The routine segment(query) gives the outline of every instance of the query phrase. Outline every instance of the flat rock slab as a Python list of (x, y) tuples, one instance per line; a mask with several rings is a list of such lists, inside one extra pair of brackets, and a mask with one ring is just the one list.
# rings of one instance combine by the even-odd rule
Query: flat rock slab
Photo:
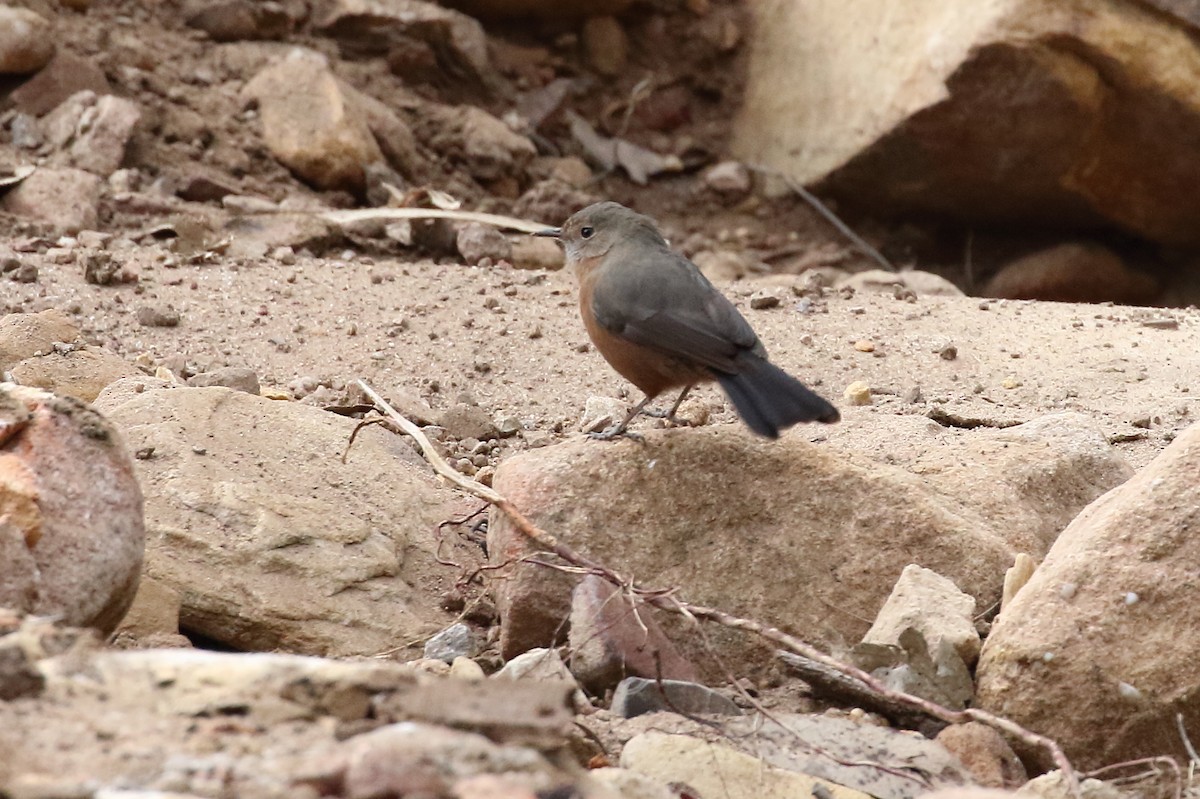
[(372, 654), (427, 637), (451, 620), (435, 603), (453, 573), (433, 561), (436, 524), (455, 513), (453, 493), (437, 486), (409, 448), (395, 436), (375, 427), (361, 431), (344, 464), (340, 461), (356, 422), (308, 406), (271, 400), (226, 388), (172, 388), (130, 393), (114, 385), (108, 414), (125, 432), (131, 448), (149, 455), (136, 463), (147, 498), (147, 572), (182, 596), (181, 628), (241, 650), (281, 649), (312, 654)]
[[(62, 653), (33, 663), (41, 694), (0, 703), (0, 741), (6, 756), (0, 763), (0, 790), (17, 795), (90, 796), (100, 785), (153, 791), (169, 786), (172, 795), (208, 795), (213, 773), (219, 774), (223, 793), (278, 799), (312, 794), (312, 785), (352, 784), (358, 787), (320, 793), (348, 797), (414, 795), (394, 788), (407, 777), (440, 767), (437, 776), (449, 783), (479, 774), (505, 774), (534, 779), (539, 790), (580, 779), (555, 768), (535, 749), (514, 742), (518, 740), (559, 748), (573, 719), (566, 686), (532, 682), (481, 681), (472, 683), (420, 674), (406, 665), (383, 660), (349, 661), (266, 653), (236, 654), (184, 649), (119, 652), (99, 650), (84, 637), (71, 643), (72, 631), (50, 628), (42, 642)], [(29, 647), (39, 645), (32, 630), (23, 638)], [(477, 795), (450, 790), (436, 795)]]
[(758, 759), (724, 745), (712, 743), (687, 736), (648, 732), (630, 740), (621, 754), (622, 767), (650, 776), (662, 782), (683, 784), (707, 799), (786, 799), (803, 796), (827, 796), (833, 799), (869, 799), (870, 795), (801, 773), (765, 765)]

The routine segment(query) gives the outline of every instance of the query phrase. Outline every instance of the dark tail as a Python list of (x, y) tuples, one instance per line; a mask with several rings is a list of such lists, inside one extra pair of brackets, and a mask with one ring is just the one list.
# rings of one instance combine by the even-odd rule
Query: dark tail
[(838, 409), (778, 367), (763, 358), (747, 352), (738, 357), (738, 365), (743, 368), (736, 374), (716, 373), (716, 377), (742, 419), (754, 433), (773, 439), (778, 437), (781, 430), (799, 422), (818, 421), (826, 423), (836, 422), (841, 418)]

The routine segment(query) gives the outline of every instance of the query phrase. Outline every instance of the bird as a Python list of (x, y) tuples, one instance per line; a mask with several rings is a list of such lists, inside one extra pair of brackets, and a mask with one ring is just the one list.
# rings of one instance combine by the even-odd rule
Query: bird
[(543, 229), (533, 235), (556, 238), (564, 248), (567, 265), (573, 267), (578, 278), (580, 312), (587, 332), (596, 349), (616, 371), (646, 395), (621, 421), (591, 436), (602, 440), (631, 435), (628, 425), (655, 398), (668, 389), (683, 388), (669, 412), (647, 412), (677, 422), (676, 413), (691, 389), (698, 383), (717, 381), (744, 422), (754, 433), (775, 440), (783, 430), (799, 422), (836, 423), (841, 417), (836, 407), (768, 360), (765, 347), (744, 317), (689, 259), (672, 249), (651, 218), (613, 201), (592, 204), (569, 217), (560, 227)]

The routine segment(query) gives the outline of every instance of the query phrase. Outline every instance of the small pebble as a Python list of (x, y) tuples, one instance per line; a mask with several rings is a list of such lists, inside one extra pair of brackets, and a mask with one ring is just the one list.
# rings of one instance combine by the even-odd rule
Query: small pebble
[(1015, 376), (1007, 376), (1002, 382), (1002, 387), (1006, 389), (1014, 389), (1021, 386), (1022, 382)]
[(863, 339), (865, 340), (859, 340), (854, 343), (854, 347), (858, 352), (870, 353), (875, 351), (875, 345), (872, 341)]
[(781, 303), (780, 299), (776, 294), (763, 293), (752, 296), (750, 300), (750, 307), (755, 310), (763, 310), (778, 307)]
[(944, 360), (951, 361), (956, 359), (958, 354), (957, 346), (952, 345), (948, 345), (939, 350), (939, 356)]
[(1118, 694), (1124, 699), (1133, 701), (1141, 698), (1141, 692), (1135, 687), (1128, 683), (1122, 681), (1118, 683)]
[(461, 656), (457, 656), (450, 665), (449, 676), (452, 678), (475, 682), (485, 679), (485, 674), (481, 666), (473, 660), (467, 657)]
[(869, 405), (872, 403), (870, 386), (862, 381), (855, 381), (848, 385), (843, 392), (844, 399), (853, 405)]
[(37, 282), (39, 274), (38, 267), (32, 263), (23, 263), (12, 273), (12, 279), (19, 283), (33, 283)]
[(161, 309), (149, 306), (142, 306), (137, 309), (136, 318), (139, 324), (144, 327), (177, 327), (181, 320), (180, 314), (172, 308)]

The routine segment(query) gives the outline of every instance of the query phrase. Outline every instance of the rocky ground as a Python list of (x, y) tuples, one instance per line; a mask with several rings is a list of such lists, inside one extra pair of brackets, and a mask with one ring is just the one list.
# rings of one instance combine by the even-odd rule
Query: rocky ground
[[(970, 706), (1058, 740), (1093, 796), (1176, 796), (1191, 790), (1187, 732), (1197, 730), (1194, 548), (1200, 450), (1196, 405), (1200, 324), (1187, 272), (1137, 260), (1148, 248), (1110, 231), (1103, 244), (984, 232), (964, 251), (962, 232), (848, 214), (867, 246), (849, 240), (783, 181), (732, 159), (729, 121), (739, 107), (752, 28), (746, 7), (714, 1), (589, 9), (586, 22), (542, 10), (522, 20), (470, 16), (421, 2), (38, 3), (0, 10), (0, 67), (12, 78), (0, 144), (15, 174), (0, 211), (0, 607), (1, 797), (712, 797), (1070, 795), (1058, 762), (1034, 740), (948, 714)], [(682, 409), (688, 428), (639, 419), (640, 441), (587, 439), (640, 398), (591, 347), (578, 316), (575, 282), (554, 244), (507, 228), (385, 215), (468, 209), (546, 225), (601, 197), (646, 211), (740, 308), (779, 364), (840, 406), (839, 425), (795, 427), (774, 443), (750, 435), (717, 387), (700, 388)], [(453, 469), (507, 495), (535, 524), (660, 596), (724, 610), (816, 645), (879, 680), (842, 682), (780, 641), (649, 605), (533, 545), (510, 519), (435, 475), (415, 443), (364, 419), (362, 380), (418, 425)], [(1049, 297), (1140, 300), (1146, 305), (1080, 304), (968, 296), (1023, 294), (1032, 285)], [(384, 213), (364, 221), (340, 212), (372, 206)]]

